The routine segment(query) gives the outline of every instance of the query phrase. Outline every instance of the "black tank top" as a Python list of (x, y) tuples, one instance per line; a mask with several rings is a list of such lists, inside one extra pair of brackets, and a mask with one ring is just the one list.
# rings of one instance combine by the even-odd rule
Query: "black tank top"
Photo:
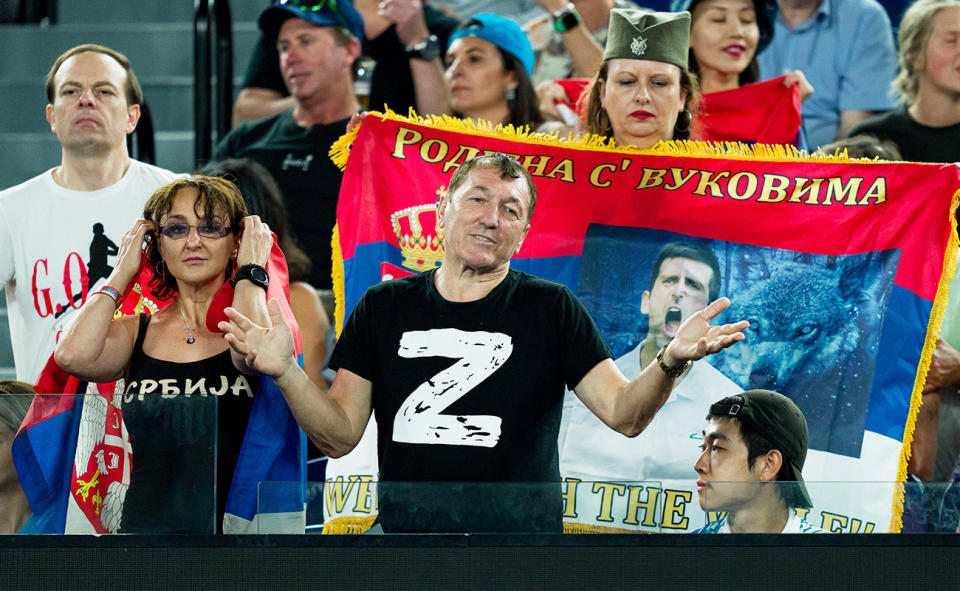
[(187, 363), (170, 362), (153, 358), (143, 353), (143, 344), (151, 316), (141, 315), (138, 336), (134, 346), (122, 401), (122, 416), (130, 437), (132, 452), (132, 471), (123, 509), (120, 532), (129, 533), (221, 533), (227, 496), (257, 389), (261, 378), (242, 374), (233, 365), (228, 350), (206, 359)]

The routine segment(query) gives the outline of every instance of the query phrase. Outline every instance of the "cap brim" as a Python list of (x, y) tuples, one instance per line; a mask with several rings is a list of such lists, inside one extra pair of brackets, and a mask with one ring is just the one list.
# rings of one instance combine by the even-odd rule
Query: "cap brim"
[(800, 508), (812, 508), (813, 504), (802, 477), (801, 470), (791, 461), (790, 467), (795, 483), (795, 487), (799, 497), (799, 501), (803, 501), (804, 505), (796, 505)]

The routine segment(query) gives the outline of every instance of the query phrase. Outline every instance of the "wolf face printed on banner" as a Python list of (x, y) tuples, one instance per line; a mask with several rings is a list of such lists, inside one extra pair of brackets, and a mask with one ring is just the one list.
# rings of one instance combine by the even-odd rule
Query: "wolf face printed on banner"
[(778, 391), (790, 397), (804, 411), (810, 430), (809, 448), (854, 456), (859, 453), (873, 381), (885, 302), (889, 298), (899, 258), (895, 251), (879, 252), (833, 257), (757, 248), (751, 245), (731, 245), (726, 254), (727, 268), (732, 276), (724, 290), (734, 301), (726, 313), (728, 318), (743, 318), (751, 323), (744, 346), (731, 348), (715, 356), (713, 363), (724, 374), (745, 389), (764, 388)]
[(843, 365), (856, 349), (860, 340), (860, 331), (857, 324), (857, 298), (865, 283), (862, 275), (844, 272), (841, 267), (827, 268), (794, 262), (778, 263), (771, 269), (755, 265), (748, 275), (748, 287), (733, 293), (733, 302), (727, 313), (730, 318), (741, 318), (751, 322), (747, 332), (748, 346), (733, 348), (724, 355), (718, 369), (745, 387), (767, 389), (782, 392), (796, 379), (823, 375)]

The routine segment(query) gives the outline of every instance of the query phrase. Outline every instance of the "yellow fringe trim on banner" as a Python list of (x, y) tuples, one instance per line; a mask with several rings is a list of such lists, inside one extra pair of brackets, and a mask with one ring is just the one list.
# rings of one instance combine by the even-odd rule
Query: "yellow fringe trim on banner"
[[(493, 124), (484, 120), (477, 121), (445, 115), (434, 115), (420, 116), (411, 108), (407, 116), (402, 116), (387, 108), (384, 112), (373, 111), (367, 112), (364, 118), (370, 117), (429, 127), (439, 130), (457, 132), (482, 137), (581, 150), (637, 155), (641, 154), (760, 161), (850, 163), (885, 163), (879, 160), (849, 157), (846, 149), (827, 154), (820, 150), (810, 154), (791, 145), (757, 144), (679, 140), (660, 142), (651, 148), (643, 150), (633, 146), (618, 146), (613, 139), (593, 134), (571, 134), (561, 137), (558, 131), (547, 133), (532, 131), (529, 126), (516, 127), (511, 124)], [(343, 170), (348, 159), (351, 146), (363, 122), (345, 134), (332, 144), (329, 154), (334, 163)]]
[(901, 531), (906, 477), (918, 412), (921, 405), (922, 393), (934, 351), (941, 329), (948, 298), (949, 286), (955, 273), (960, 242), (957, 233), (957, 221), (954, 213), (960, 205), (960, 190), (953, 195), (949, 216), (951, 228), (950, 239), (945, 252), (942, 273), (935, 300), (933, 304), (911, 399), (909, 415), (906, 423), (897, 474), (890, 531), (897, 534)]
[(362, 517), (352, 516), (340, 517), (332, 519), (324, 524), (322, 531), (322, 535), (357, 534), (361, 534), (369, 530), (373, 525), (378, 515), (374, 514), (375, 515)]
[(335, 299), (335, 313), (334, 324), (337, 339), (339, 340), (344, 323), (345, 309), (345, 277), (342, 252), (340, 242), (338, 225), (335, 224), (332, 235), (331, 243), (332, 257), (332, 280)]

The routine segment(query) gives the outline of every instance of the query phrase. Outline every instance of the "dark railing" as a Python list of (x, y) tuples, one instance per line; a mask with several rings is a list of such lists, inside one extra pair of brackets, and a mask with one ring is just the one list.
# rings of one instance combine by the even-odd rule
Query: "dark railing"
[(57, 0), (22, 0), (18, 2), (0, 2), (0, 24), (38, 24), (51, 25), (57, 23)]
[(151, 164), (156, 164), (155, 137), (153, 123), (150, 109), (146, 100), (144, 100), (140, 109), (141, 113), (140, 118), (135, 131), (127, 136), (127, 141), (128, 151), (131, 157), (137, 160)]
[[(212, 152), (211, 130), (214, 117), (216, 121), (217, 138), (221, 138), (230, 130), (231, 124), (233, 47), (232, 42), (230, 8), (227, 0), (195, 0), (194, 37), (194, 80), (195, 162), (199, 165), (209, 160)], [(216, 31), (215, 60), (211, 59), (211, 31)], [(215, 77), (216, 89), (211, 102), (211, 81)]]

